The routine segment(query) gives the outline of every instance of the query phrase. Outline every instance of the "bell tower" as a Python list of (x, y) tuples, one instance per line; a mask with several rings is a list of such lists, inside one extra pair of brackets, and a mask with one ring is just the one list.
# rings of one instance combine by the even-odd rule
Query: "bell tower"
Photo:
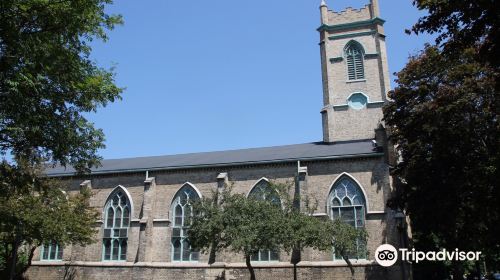
[(390, 83), (383, 25), (385, 21), (379, 17), (379, 7), (378, 0), (371, 0), (369, 4), (359, 9), (347, 8), (339, 13), (328, 9), (327, 4), (322, 0), (320, 7), (321, 15), (321, 24), (318, 30), (320, 34), (320, 44), (323, 90), (323, 108), (321, 109), (323, 129), (323, 142), (331, 142), (368, 139), (373, 139), (375, 135), (375, 130), (383, 120), (382, 107), (387, 99), (387, 93), (390, 89)]

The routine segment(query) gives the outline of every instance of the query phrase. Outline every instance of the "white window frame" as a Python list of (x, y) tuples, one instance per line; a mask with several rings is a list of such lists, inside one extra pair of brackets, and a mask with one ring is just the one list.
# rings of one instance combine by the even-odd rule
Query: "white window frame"
[[(63, 259), (63, 250), (64, 248), (54, 241), (41, 245), (40, 256), (40, 260), (43, 261), (62, 261)], [(52, 254), (53, 250), (55, 250), (54, 258), (51, 257), (51, 252)], [(47, 257), (43, 257), (47, 249), (48, 250), (47, 255)]]
[[(186, 243), (187, 234), (186, 233), (189, 227), (186, 223), (186, 217), (185, 215), (187, 208), (192, 216), (192, 206), (191, 201), (201, 199), (201, 195), (195, 186), (190, 183), (185, 183), (177, 192), (171, 204), (172, 222), (172, 231), (170, 243), (171, 247), (171, 262), (199, 262), (200, 255), (200, 251), (194, 251), (189, 247), (189, 259), (184, 259), (183, 254), (185, 249)], [(175, 248), (174, 244), (176, 241), (180, 241), (180, 254), (179, 259), (175, 259)], [(177, 214), (177, 208), (179, 206), (181, 207), (182, 215), (180, 216), (181, 220), (179, 225), (176, 220)], [(185, 202), (181, 201), (183, 195), (187, 196)], [(174, 231), (178, 231), (176, 230), (180, 231), (178, 236), (174, 236)]]
[[(363, 190), (356, 180), (346, 175), (341, 175), (332, 186), (328, 198), (328, 214), (332, 220), (339, 217), (342, 221), (341, 209), (352, 209), (353, 213), (354, 228), (364, 228), (366, 225), (366, 217), (367, 211), (366, 198)], [(365, 260), (367, 257), (365, 252), (358, 252), (367, 246), (367, 244), (361, 244), (359, 240), (356, 240), (356, 245), (357, 249), (355, 253), (357, 259)], [(347, 184), (351, 184), (354, 189), (354, 194), (349, 194)], [(345, 189), (342, 197), (337, 193), (337, 189), (342, 187)], [(342, 260), (342, 257), (336, 255), (334, 249), (333, 260)], [(358, 208), (362, 214), (362, 219), (358, 219)], [(344, 205), (344, 199), (348, 199), (350, 205)], [(339, 205), (334, 205), (333, 200), (338, 199)], [(334, 211), (337, 211), (337, 215), (334, 216)], [(362, 224), (358, 224), (358, 220), (360, 220)]]
[[(132, 214), (132, 201), (129, 193), (124, 187), (118, 186), (109, 195), (104, 208), (103, 213), (104, 220), (103, 225), (102, 254), (102, 261), (124, 262), (127, 260), (128, 240), (128, 235)], [(116, 254), (112, 253), (115, 249), (115, 241), (118, 241), (118, 251), (117, 258), (112, 257)], [(108, 222), (110, 208), (113, 210), (113, 218), (110, 226)], [(107, 258), (106, 249), (106, 243), (110, 241), (109, 254), (109, 258)], [(120, 210), (120, 218), (117, 219), (116, 214), (117, 210)], [(115, 198), (118, 198), (117, 205), (114, 205)], [(125, 215), (125, 210), (129, 211), (126, 217)], [(115, 225), (118, 219), (120, 225)], [(121, 251), (125, 248), (125, 252)]]
[[(251, 256), (251, 261), (254, 262), (260, 262), (264, 263), (271, 262), (279, 262), (280, 258), (280, 253), (279, 251), (271, 250), (259, 250), (257, 254)], [(247, 195), (247, 198), (250, 197), (257, 192), (261, 191), (261, 189), (269, 189), (269, 191), (275, 191), (270, 188), (270, 184), (268, 179), (266, 178), (262, 178), (256, 182)], [(266, 192), (263, 192), (262, 197), (257, 198), (267, 200), (271, 199), (273, 198), (267, 197)], [(262, 256), (263, 254), (267, 254), (268, 255), (268, 259), (266, 260), (262, 260)], [(282, 201), (280, 200), (279, 196), (277, 196), (280, 205), (282, 205)], [(271, 259), (273, 252), (277, 258)], [(278, 201), (271, 201), (274, 202), (278, 202)]]

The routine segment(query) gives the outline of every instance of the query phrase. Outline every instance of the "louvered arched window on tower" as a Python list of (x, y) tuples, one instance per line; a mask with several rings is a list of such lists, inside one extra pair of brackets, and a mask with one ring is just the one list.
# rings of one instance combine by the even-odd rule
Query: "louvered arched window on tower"
[(347, 65), (347, 72), (348, 80), (355, 80), (364, 79), (364, 60), (363, 62), (364, 52), (362, 46), (358, 43), (354, 41), (350, 41), (346, 46), (344, 51), (345, 53), (345, 57)]

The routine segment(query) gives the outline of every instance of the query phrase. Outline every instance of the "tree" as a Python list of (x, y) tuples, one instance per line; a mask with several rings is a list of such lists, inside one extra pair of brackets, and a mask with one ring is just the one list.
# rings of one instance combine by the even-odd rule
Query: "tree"
[(189, 242), (192, 247), (199, 249), (204, 252), (209, 252), (209, 264), (215, 263), (216, 253), (229, 247), (229, 243), (225, 234), (226, 222), (224, 218), (225, 211), (222, 207), (227, 199), (232, 200), (230, 190), (224, 190), (222, 194), (219, 194), (218, 191), (214, 191), (210, 197), (204, 197), (193, 202), (193, 213), (194, 215), (188, 223), (190, 225), (190, 229), (188, 232)]
[(255, 275), (251, 263), (251, 257), (259, 252), (259, 250), (278, 250), (284, 230), (282, 226), (281, 213), (280, 206), (266, 200), (262, 200), (251, 198), (247, 198), (242, 195), (235, 195), (228, 205), (225, 218), (228, 225), (226, 229), (227, 238), (231, 241), (231, 251), (244, 254), (245, 262), (251, 275), (251, 279), (255, 280)]
[[(420, 54), (413, 56), (403, 70), (398, 73), (397, 86), (389, 95), (392, 100), (384, 109), (385, 120), (392, 133), (391, 137), (399, 151), (400, 159), (393, 171), (402, 183), (395, 198), (390, 201), (392, 207), (405, 209), (410, 217), (415, 245), (420, 250), (436, 250), (444, 248), (450, 250), (481, 251), (486, 262), (498, 270), (498, 261), (500, 226), (500, 187), (498, 183), (499, 172), (500, 130), (498, 115), (498, 93), (495, 89), (496, 73), (492, 68), (477, 60), (477, 50), (473, 48), (463, 50), (457, 49), (453, 57), (444, 53), (437, 47), (428, 45)], [(443, 263), (423, 264), (416, 267), (415, 276), (430, 279), (449, 275), (437, 275), (438, 270), (447, 274), (451, 270), (456, 278), (461, 277), (467, 264), (453, 261), (451, 267)]]
[[(98, 217), (97, 211), (88, 207), (91, 193), (83, 188), (80, 194), (70, 195), (63, 191), (64, 187), (59, 181), (43, 178), (40, 169), (33, 169), (30, 174), (26, 172), (31, 166), (18, 166), (12, 167), (4, 162), (0, 168), (4, 181), (16, 179), (0, 186), (0, 215), (2, 219), (0, 225), (0, 278), (5, 279), (19, 277), (27, 270), (31, 263), (35, 249), (46, 243), (55, 242), (60, 246), (67, 244), (79, 244), (83, 245), (93, 241), (93, 237), (96, 232), (93, 227)], [(21, 193), (16, 186), (23, 186)]]
[[(320, 250), (331, 250), (331, 245), (329, 242), (327, 228), (323, 220), (313, 216), (313, 214), (316, 209), (316, 205), (310, 207), (309, 203), (304, 203), (306, 207), (305, 211), (300, 211), (292, 199), (290, 199), (289, 192), (281, 192), (284, 202), (283, 211), (283, 220), (285, 225), (286, 231), (282, 232), (286, 235), (282, 238), (282, 244), (280, 244), (280, 248), (291, 255), (291, 259), (290, 261), (294, 266), (294, 279), (297, 279), (297, 265), (301, 260), (301, 254), (305, 248), (312, 248)], [(282, 188), (282, 190), (289, 190), (289, 188)]]
[(97, 129), (83, 116), (81, 112), (95, 112), (97, 108), (117, 99), (122, 90), (114, 84), (113, 73), (97, 66), (90, 58), (91, 48), (88, 43), (94, 38), (107, 40), (106, 29), (111, 29), (122, 20), (119, 16), (111, 16), (104, 13), (104, 4), (112, 2), (108, 0), (78, 0), (74, 1), (46, 0), (4, 0), (0, 5), (0, 108), (0, 152), (14, 154), (14, 161), (21, 156), (30, 162), (42, 160), (65, 165), (69, 164), (79, 171), (86, 171), (100, 162), (96, 151), (103, 147), (103, 132)]
[[(338, 219), (334, 220), (327, 218), (322, 218), (314, 217), (314, 213), (317, 209), (317, 202), (306, 196), (302, 198), (290, 195), (292, 186), (287, 184), (278, 184), (274, 183), (272, 188), (279, 193), (282, 204), (283, 219), (282, 223), (285, 230), (281, 239), (280, 249), (292, 255), (291, 262), (294, 266), (294, 279), (297, 279), (297, 273), (296, 269), (297, 265), (301, 260), (301, 254), (305, 248), (312, 248), (321, 251), (332, 251), (332, 249), (345, 260), (351, 272), (352, 277), (354, 278), (355, 271), (349, 258), (358, 250), (356, 245), (358, 241), (365, 245), (367, 234), (365, 229), (357, 229), (346, 223)], [(302, 210), (298, 205), (302, 204)], [(366, 252), (358, 252), (363, 255)]]
[[(500, 26), (499, 8), (495, 1), (454, 0), (448, 1), (426, 0), (413, 0), (417, 8), (428, 12), (408, 32), (438, 34), (435, 46), (427, 45), (421, 53), (412, 57), (403, 70), (398, 73), (397, 88), (388, 95), (394, 100), (384, 109), (384, 117), (392, 132), (392, 138), (400, 155), (400, 160), (393, 171), (401, 183), (396, 195), (389, 203), (392, 207), (405, 209), (410, 216), (415, 244), (420, 250), (450, 249), (481, 250), (485, 266), (498, 270), (500, 245), (498, 241), (500, 211), (498, 178), (500, 129), (498, 121), (499, 105), (498, 92), (500, 88), (500, 63), (498, 42)], [(456, 262), (450, 264), (438, 263), (418, 264), (415, 273), (416, 279), (447, 277), (451, 270), (456, 278), (462, 278), (464, 270), (469, 269), (469, 264)], [(479, 262), (473, 264), (479, 274)]]
[(487, 0), (483, 1), (471, 0), (451, 0), (447, 1), (427, 0), (414, 0), (413, 3), (419, 10), (427, 10), (428, 14), (419, 19), (417, 23), (408, 32), (413, 32), (417, 34), (425, 32), (434, 33), (438, 34), (436, 43), (444, 47), (444, 50), (447, 55), (454, 55), (458, 49), (464, 50), (473, 47), (477, 49), (477, 59), (483, 63), (494, 67), (497, 72), (500, 65), (500, 58), (497, 53), (500, 53), (499, 39), (500, 35), (500, 9), (495, 0)]
[[(214, 192), (210, 198), (205, 198), (194, 203), (193, 208), (194, 216), (190, 219), (191, 226), (187, 236), (192, 247), (210, 253), (209, 263), (214, 262), (216, 253), (225, 250), (243, 254), (251, 279), (255, 280), (255, 275), (250, 258), (261, 250), (278, 250), (286, 252), (292, 255), (291, 262), (294, 266), (294, 276), (296, 280), (296, 266), (301, 257), (295, 258), (293, 252), (300, 252), (308, 247), (324, 251), (332, 250), (334, 245), (336, 251), (343, 256), (354, 275), (354, 270), (348, 258), (350, 253), (356, 250), (356, 242), (366, 237), (366, 232), (355, 228), (338, 220), (334, 221), (317, 218), (312, 215), (315, 209), (305, 198), (306, 211), (301, 211), (297, 208), (296, 199), (290, 196), (290, 186), (283, 184), (270, 184), (268, 189), (263, 193), (248, 198), (241, 194), (234, 194), (229, 187), (221, 193)], [(260, 199), (261, 195), (265, 197), (273, 197), (273, 199)]]
[[(211, 197), (194, 202), (193, 207), (194, 216), (190, 222), (191, 226), (187, 236), (192, 247), (199, 249), (203, 252), (210, 252), (209, 263), (214, 263), (216, 253), (228, 249), (234, 252), (243, 254), (251, 279), (255, 280), (255, 273), (251, 263), (251, 257), (261, 250), (278, 250), (284, 241), (287, 225), (283, 215), (282, 206), (274, 200), (267, 200), (252, 196), (246, 197), (242, 194), (234, 194), (231, 187), (227, 187), (222, 193), (214, 192)], [(274, 192), (274, 188), (269, 189)]]
[[(324, 238), (329, 241), (327, 245), (331, 248), (334, 248), (335, 252), (341, 256), (348, 265), (350, 270), (352, 279), (354, 279), (355, 270), (349, 258), (354, 254), (366, 255), (367, 253), (366, 246), (359, 246), (362, 248), (358, 248), (357, 244), (367, 244), (367, 232), (363, 229), (355, 228), (339, 219), (336, 220), (325, 222), (325, 229), (321, 232), (325, 233)], [(362, 250), (364, 251), (357, 251)]]
[[(93, 234), (87, 221), (93, 219), (95, 213), (86, 206), (87, 193), (64, 199), (55, 181), (42, 176), (43, 166), (59, 164), (63, 166), (70, 165), (82, 174), (99, 163), (98, 149), (103, 148), (104, 134), (84, 117), (83, 113), (94, 112), (100, 107), (119, 98), (122, 90), (114, 84), (113, 72), (99, 67), (90, 57), (91, 51), (90, 42), (94, 39), (107, 40), (106, 32), (122, 21), (120, 16), (105, 14), (104, 9), (106, 4), (111, 4), (111, 0), (27, 0), (5, 0), (0, 2), (0, 147), (1, 164), (0, 191), (2, 205), (0, 216), (0, 243), (3, 247), (0, 251), (4, 254), (1, 265), (2, 273), (12, 279), (19, 276), (16, 266), (19, 250), (23, 250), (52, 240), (62, 243), (87, 243)], [(71, 211), (77, 209), (77, 213), (62, 215), (62, 211)], [(82, 219), (81, 223), (75, 221), (70, 219)], [(28, 254), (29, 264), (33, 254)]]

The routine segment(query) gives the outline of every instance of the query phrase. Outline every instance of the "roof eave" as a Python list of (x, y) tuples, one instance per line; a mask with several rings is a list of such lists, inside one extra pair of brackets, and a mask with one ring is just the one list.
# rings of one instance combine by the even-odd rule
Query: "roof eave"
[(103, 170), (93, 171), (89, 174), (79, 174), (75, 172), (54, 173), (46, 175), (49, 177), (64, 177), (98, 175), (125, 173), (135, 173), (149, 171), (181, 170), (186, 169), (193, 169), (212, 168), (233, 166), (254, 165), (272, 164), (293, 162), (300, 161), (313, 161), (334, 160), (355, 158), (378, 157), (383, 156), (384, 152), (375, 152), (373, 153), (367, 153), (329, 156), (319, 157), (306, 157), (282, 159), (274, 160), (256, 161), (234, 162), (214, 164), (189, 165), (161, 167), (136, 168), (130, 169), (125, 169)]

